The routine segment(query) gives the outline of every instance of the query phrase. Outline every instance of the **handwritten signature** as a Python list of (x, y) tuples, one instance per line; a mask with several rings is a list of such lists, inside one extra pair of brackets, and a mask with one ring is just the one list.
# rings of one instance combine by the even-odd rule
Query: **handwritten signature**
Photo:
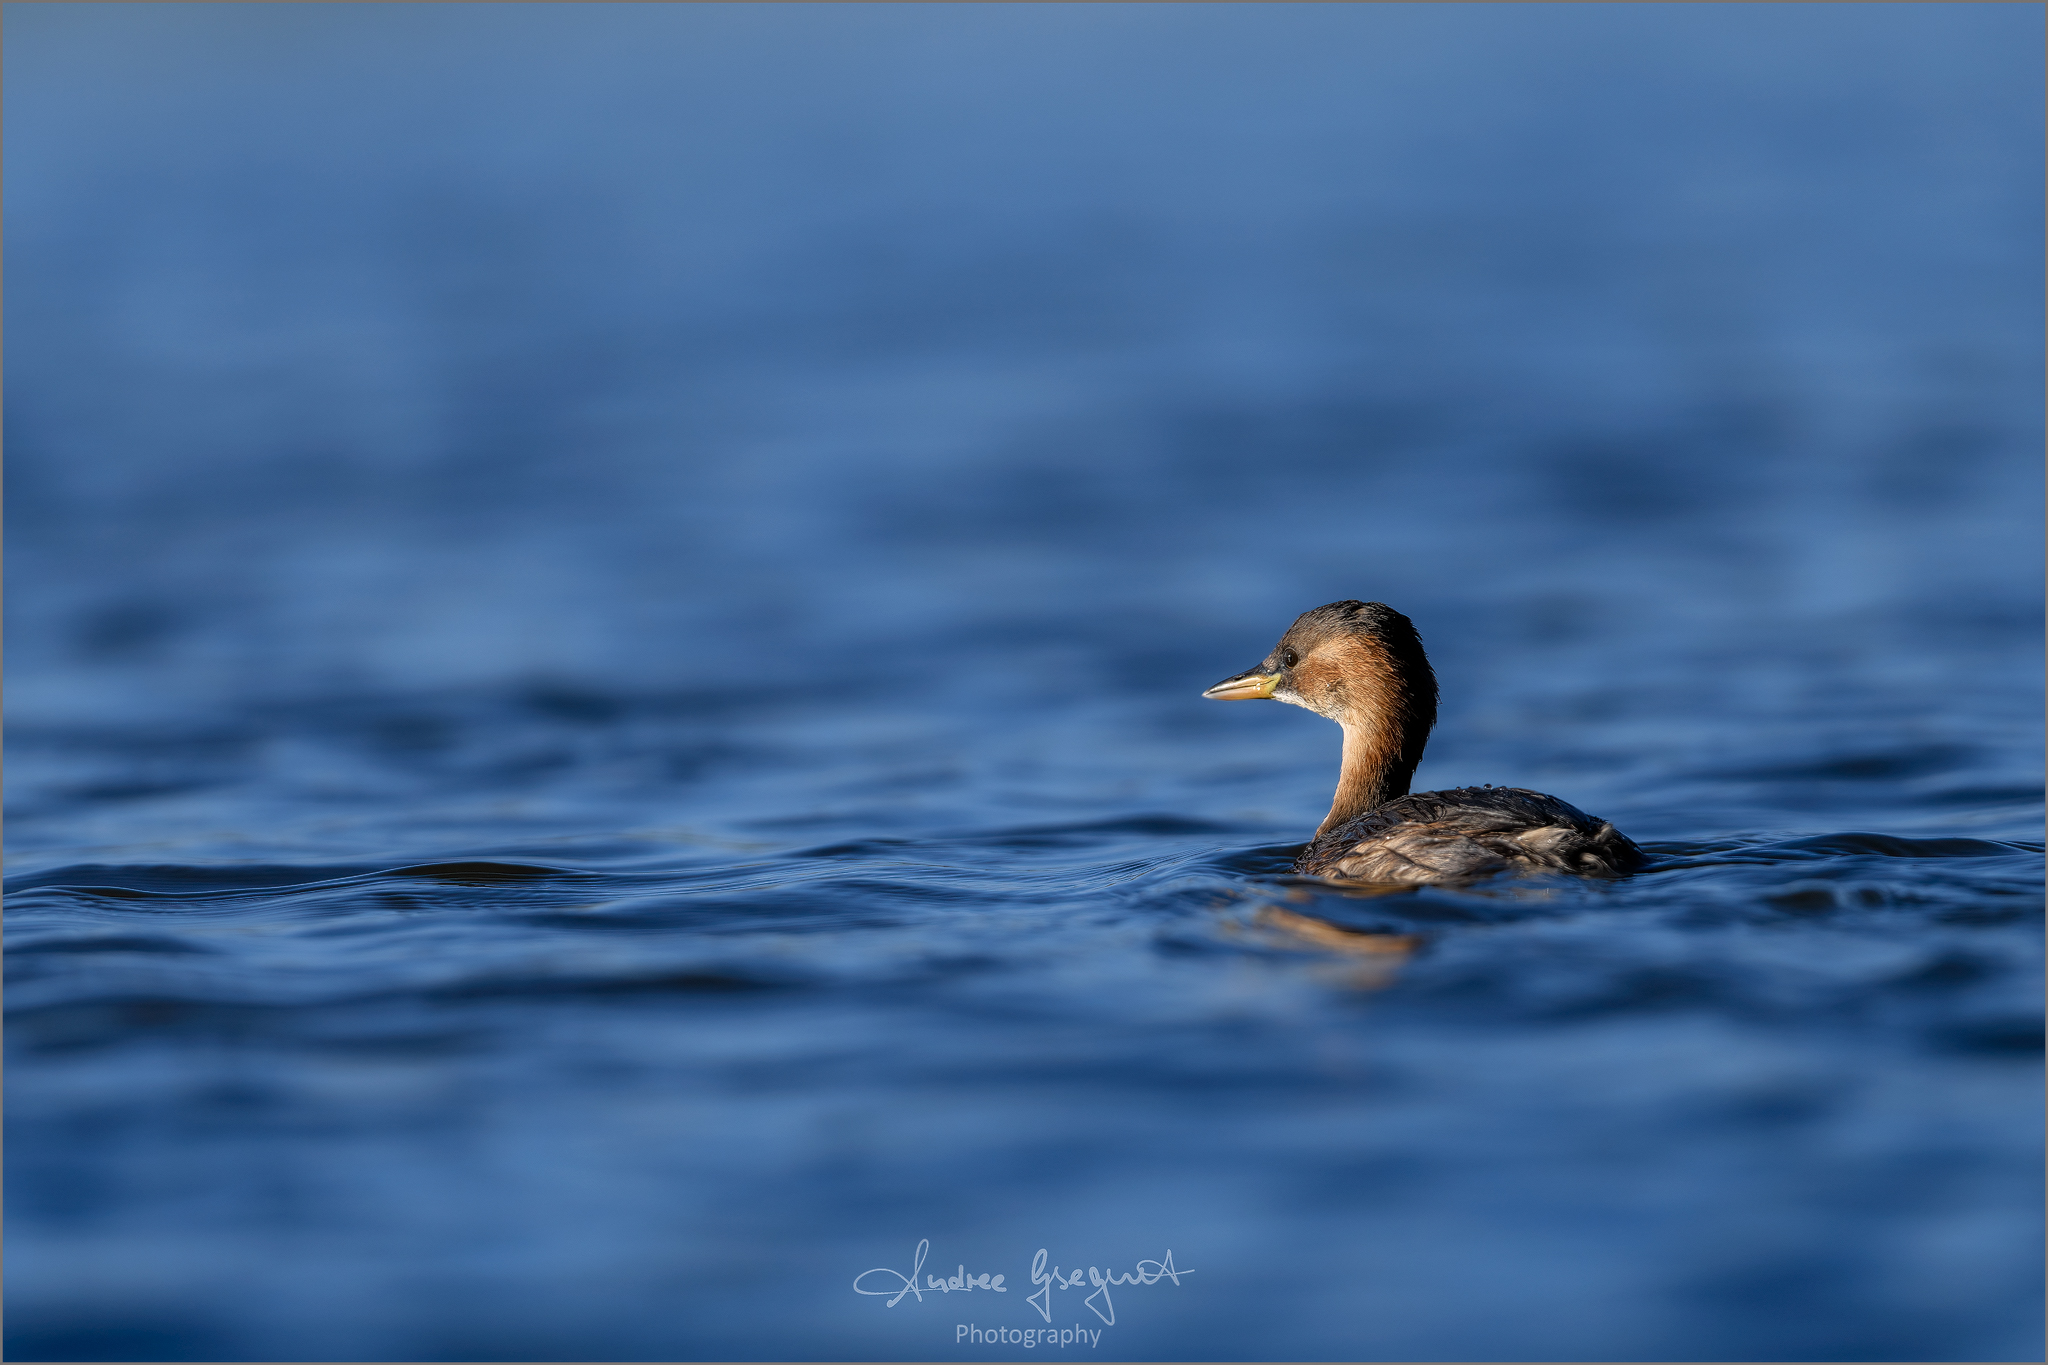
[(961, 1264), (953, 1276), (943, 1279), (928, 1275), (922, 1289), (916, 1282), (928, 1252), (930, 1239), (922, 1239), (915, 1250), (913, 1268), (907, 1276), (898, 1271), (885, 1268), (873, 1268), (856, 1277), (853, 1287), (857, 1293), (874, 1296), (890, 1294), (889, 1287), (872, 1290), (863, 1288), (863, 1281), (871, 1275), (892, 1276), (901, 1284), (883, 1306), (891, 1308), (907, 1293), (914, 1294), (921, 1303), (924, 1289), (945, 1293), (970, 1292), (976, 1288), (1001, 1293), (1007, 1292), (1002, 1274), (991, 1275), (985, 1272), (970, 1276)]
[[(1130, 1284), (1150, 1285), (1169, 1278), (1178, 1287), (1179, 1276), (1196, 1272), (1175, 1267), (1170, 1248), (1162, 1261), (1140, 1260), (1134, 1273), (1124, 1274), (1103, 1271), (1092, 1265), (1085, 1270), (1086, 1281), (1097, 1289), (1083, 1301), (1107, 1325), (1115, 1325), (1114, 1306), (1110, 1291), (1111, 1285)], [(1057, 1265), (1046, 1272), (1047, 1250), (1042, 1248), (1034, 1256), (1031, 1275), (1033, 1284), (1044, 1286), (1025, 1300), (1039, 1310), (1046, 1321), (1051, 1322), (1051, 1291), (1056, 1286), (1063, 1289), (1075, 1287), (1083, 1282), (1084, 1273), (1079, 1267), (1064, 1277)]]
[[(1047, 1270), (1048, 1250), (1040, 1248), (1031, 1263), (1031, 1281), (1039, 1290), (1026, 1298), (1048, 1323), (1052, 1321), (1052, 1289), (1070, 1289), (1086, 1283), (1095, 1289), (1083, 1302), (1108, 1326), (1116, 1323), (1111, 1287), (1117, 1285), (1151, 1285), (1167, 1279), (1178, 1287), (1181, 1277), (1195, 1271), (1176, 1267), (1170, 1248), (1162, 1260), (1139, 1260), (1133, 1272), (1106, 1271), (1092, 1265), (1063, 1274), (1059, 1265)], [(908, 1293), (922, 1302), (925, 1291), (943, 1293), (983, 1291), (1007, 1293), (1004, 1274), (968, 1274), (962, 1263), (950, 1277), (923, 1274), (924, 1284), (918, 1283), (929, 1249), (929, 1238), (918, 1242), (909, 1274), (887, 1268), (871, 1268), (857, 1276), (852, 1285), (857, 1294), (886, 1297), (885, 1307), (893, 1308)], [(883, 1277), (882, 1287), (871, 1289), (864, 1287), (869, 1277)]]

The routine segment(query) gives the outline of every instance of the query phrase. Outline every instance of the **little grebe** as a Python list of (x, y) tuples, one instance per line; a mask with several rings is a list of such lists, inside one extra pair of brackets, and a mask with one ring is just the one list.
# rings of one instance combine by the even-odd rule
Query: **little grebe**
[(1382, 882), (1425, 882), (1511, 871), (1558, 871), (1610, 876), (1634, 870), (1644, 862), (1640, 849), (1610, 823), (1590, 817), (1556, 797), (1518, 788), (1469, 788), (1410, 794), (1409, 785), (1436, 717), (1437, 682), (1410, 619), (1382, 604), (1341, 600), (1300, 616), (1261, 665), (1208, 688), (1204, 697), (1227, 700), (1271, 698), (1304, 707), (1337, 722), (1344, 731), (1342, 770), (1331, 810), (1295, 863), (1296, 872)]

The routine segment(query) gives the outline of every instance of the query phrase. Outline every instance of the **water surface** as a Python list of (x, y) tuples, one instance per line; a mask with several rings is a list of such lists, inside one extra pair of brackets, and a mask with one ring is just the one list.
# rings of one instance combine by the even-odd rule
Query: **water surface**
[[(9, 1354), (18, 1359), (1307, 1358), (2023, 1359), (2040, 1357), (2040, 24), (2033, 7), (14, 7), (8, 43)], [(1309, 606), (1355, 596), (1413, 616), (1442, 678), (1445, 708), (1417, 785), (1524, 784), (1613, 820), (1655, 855), (1638, 876), (1353, 894), (1286, 875), (1334, 784), (1338, 732), (1299, 710), (1200, 701)], [(1115, 1288), (1110, 1326), (1074, 1287), (1028, 1304), (1037, 1249), (1066, 1269), (1173, 1259), (1182, 1281)], [(1007, 1293), (857, 1296), (861, 1271), (908, 1268), (924, 1240), (930, 1273), (1004, 1273)], [(967, 1325), (1100, 1329), (1086, 1345), (962, 1343)]]

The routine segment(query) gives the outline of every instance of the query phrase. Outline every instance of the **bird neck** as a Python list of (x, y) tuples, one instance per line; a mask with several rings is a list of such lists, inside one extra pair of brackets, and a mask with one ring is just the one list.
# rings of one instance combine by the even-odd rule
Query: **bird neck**
[(1318, 837), (1397, 797), (1407, 794), (1419, 754), (1404, 761), (1404, 737), (1393, 716), (1385, 716), (1374, 722), (1343, 722), (1344, 741), (1341, 774), (1329, 813), (1315, 833)]

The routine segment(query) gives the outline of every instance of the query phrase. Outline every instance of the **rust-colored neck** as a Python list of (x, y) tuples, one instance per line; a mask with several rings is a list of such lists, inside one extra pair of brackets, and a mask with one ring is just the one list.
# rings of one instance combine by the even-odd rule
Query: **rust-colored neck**
[(1319, 836), (1337, 828), (1353, 818), (1409, 792), (1415, 762), (1401, 763), (1402, 739), (1392, 715), (1384, 713), (1365, 721), (1342, 721), (1344, 737), (1342, 767), (1332, 807), (1315, 834)]
[(1434, 723), (1437, 699), (1434, 675), (1416, 638), (1401, 641), (1355, 638), (1318, 651), (1314, 663), (1329, 671), (1310, 673), (1324, 703), (1319, 710), (1342, 727), (1344, 736), (1342, 769), (1330, 812), (1317, 830), (1318, 837), (1410, 791), (1410, 784)]

